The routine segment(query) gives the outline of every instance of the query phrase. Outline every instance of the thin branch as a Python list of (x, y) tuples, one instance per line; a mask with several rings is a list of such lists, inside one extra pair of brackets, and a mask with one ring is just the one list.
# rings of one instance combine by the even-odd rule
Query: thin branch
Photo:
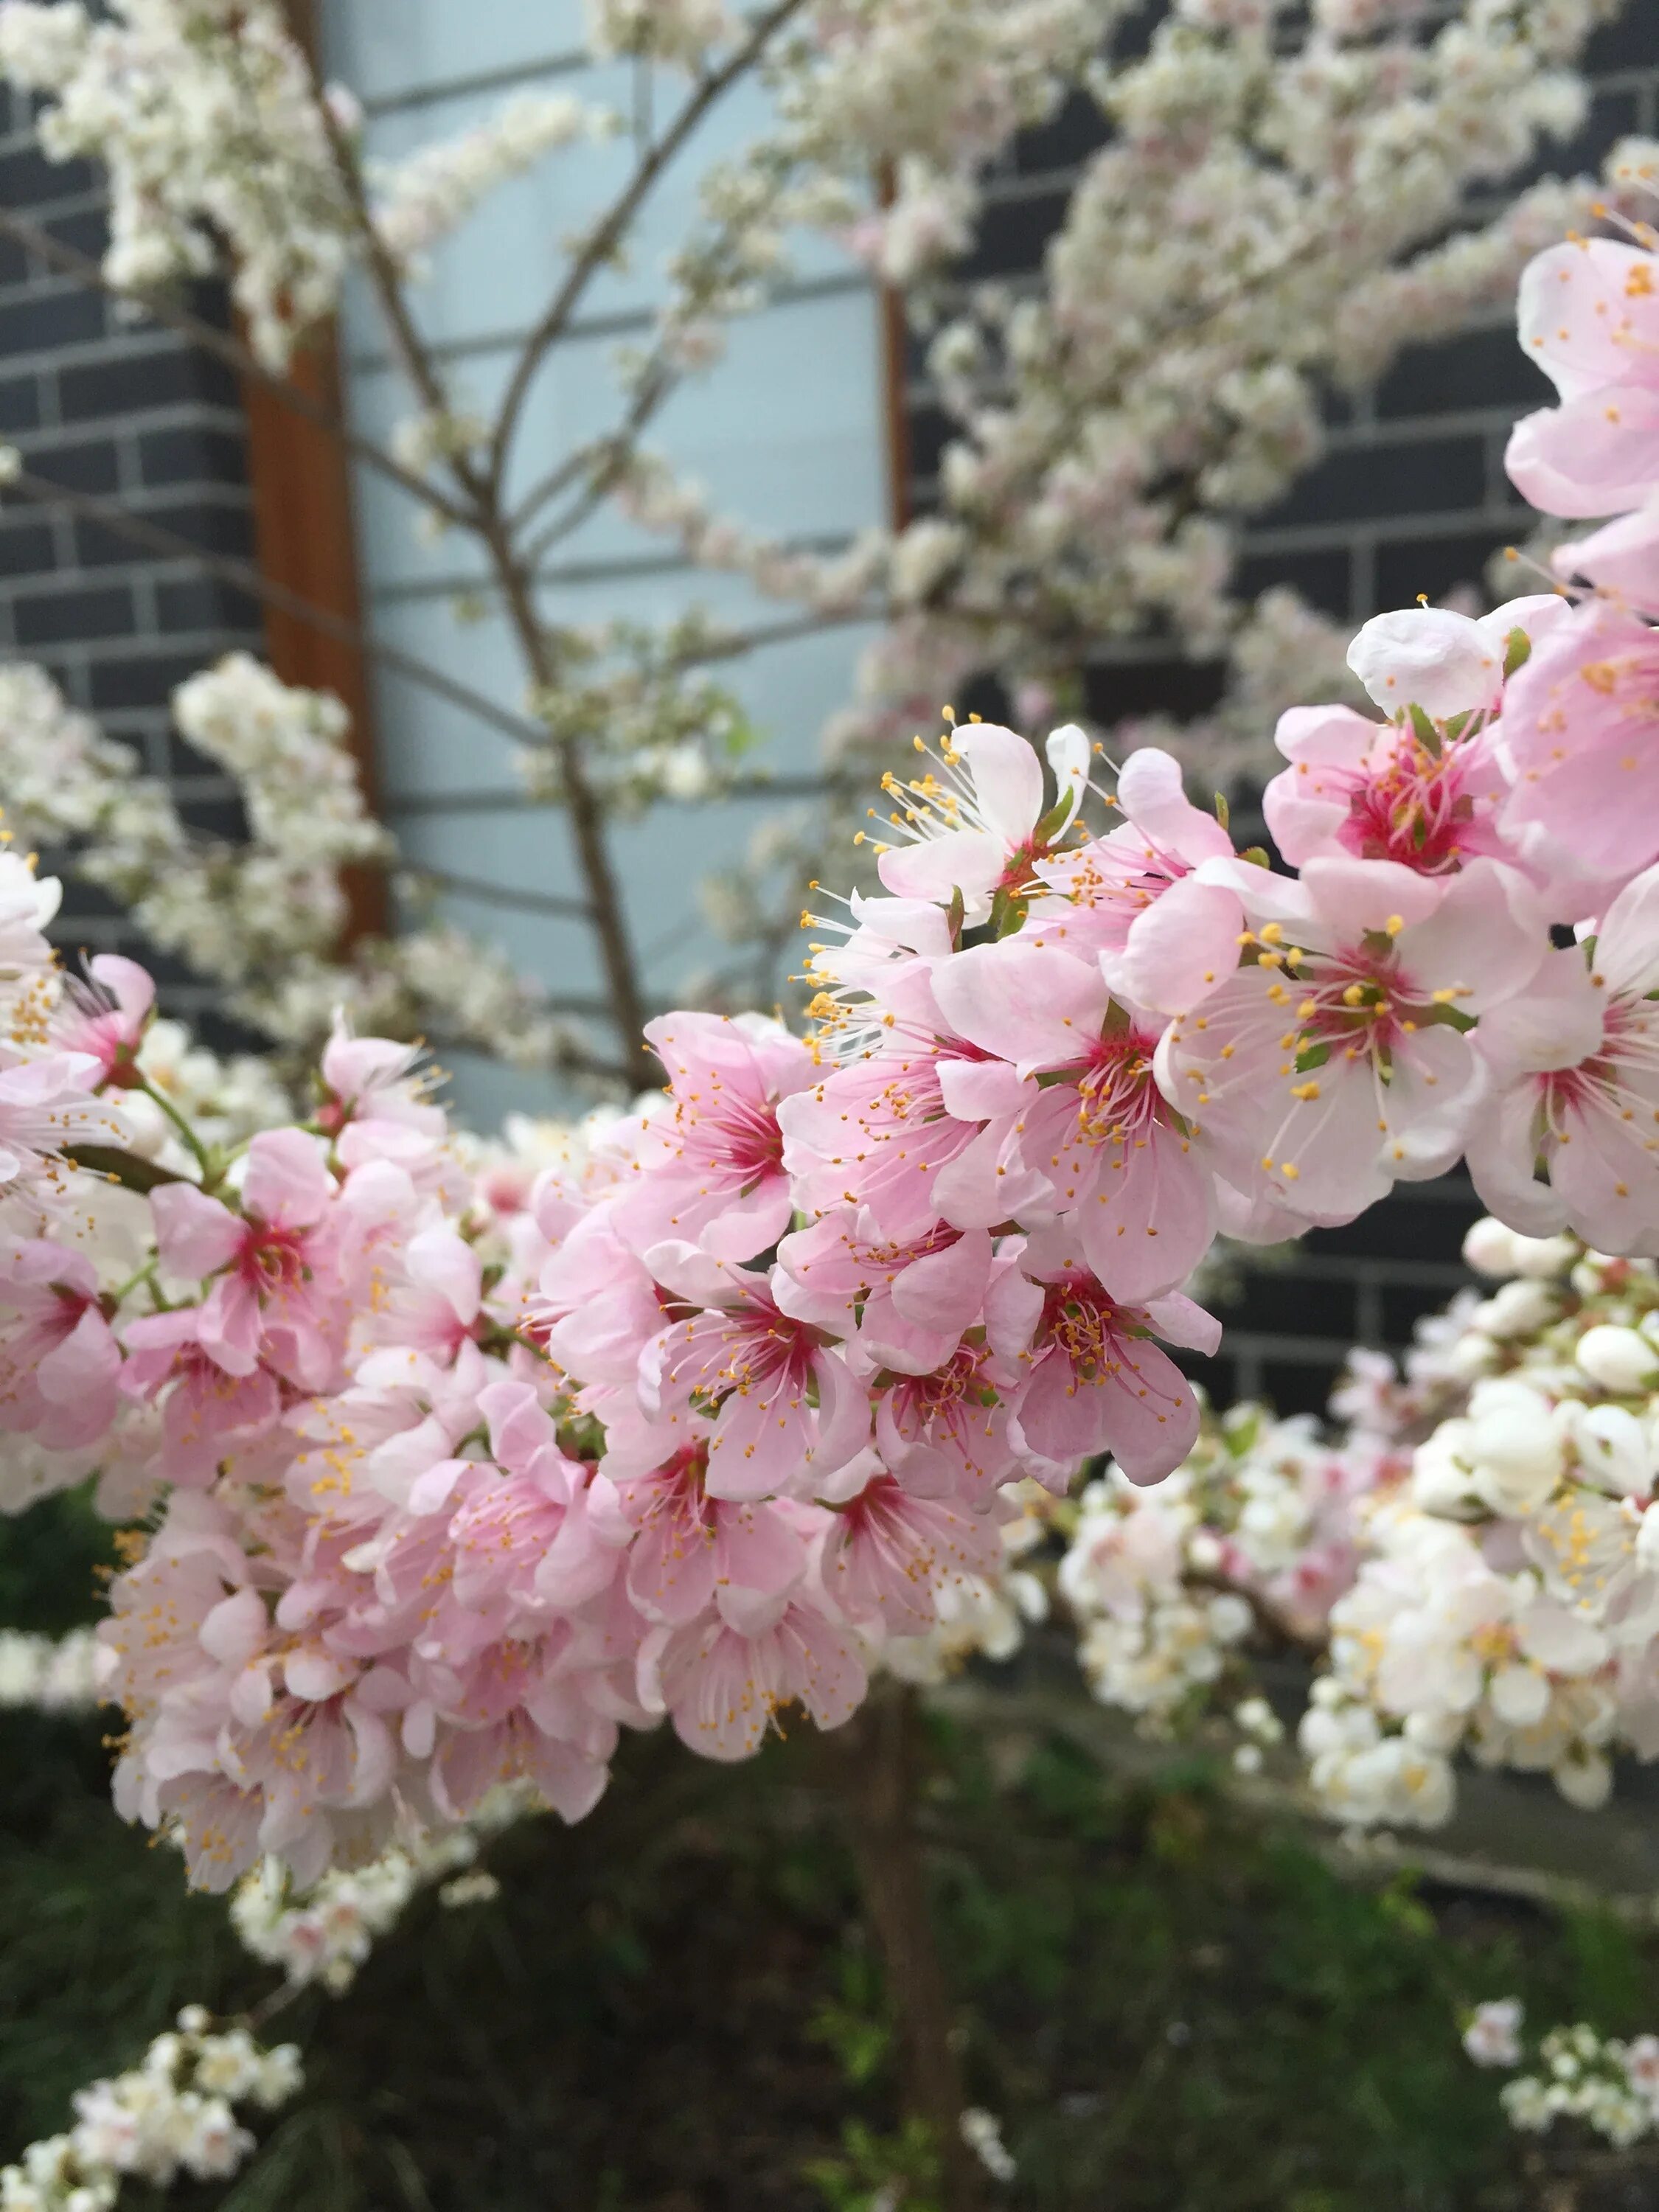
[(285, 375), (268, 368), (247, 346), (177, 301), (161, 294), (131, 291), (109, 281), (98, 260), (61, 240), (28, 218), (0, 205), (0, 231), (46, 264), (127, 306), (137, 306), (155, 320), (173, 329), (240, 375), (264, 386), (291, 410), (336, 438), (350, 455), (458, 526), (466, 522), (465, 512), (419, 475), (405, 468), (386, 452), (351, 429), (338, 413), (307, 395)]
[(593, 912), (587, 900), (514, 888), (448, 872), (411, 866), (399, 870), (398, 873), (419, 889), (429, 888), (485, 903), (549, 915), (592, 921)]
[(238, 557), (212, 553), (166, 527), (98, 495), (67, 487), (24, 469), (12, 479), (13, 489), (41, 503), (56, 506), (102, 526), (141, 550), (165, 558), (187, 561), (203, 571), (325, 634), (354, 646), (380, 665), (444, 698), (522, 744), (546, 749), (550, 738), (544, 727), (510, 712), (425, 662), (364, 633), (356, 626), (264, 576), (256, 565)]
[(547, 526), (522, 556), (533, 571), (547, 549), (571, 532), (614, 486), (640, 432), (672, 391), (678, 379), (664, 362), (658, 362), (643, 380), (622, 422), (605, 438), (594, 441), (560, 464), (524, 497), (507, 521), (515, 538), (537, 512), (574, 481), (592, 464), (597, 465), (574, 508)]
[(802, 8), (805, 0), (777, 0), (754, 25), (748, 37), (718, 69), (702, 80), (666, 131), (637, 167), (632, 179), (585, 243), (560, 289), (526, 343), (498, 413), (487, 465), (488, 480), (498, 488), (504, 480), (509, 451), (529, 390), (548, 350), (559, 340), (582, 295), (600, 268), (611, 259), (630, 222), (665, 170), (725, 92), (750, 68), (778, 31)]
[[(429, 415), (448, 416), (450, 400), (407, 304), (401, 276), (374, 222), (356, 149), (334, 112), (308, 44), (300, 44), (310, 79), (313, 95), (343, 190), (360, 234), (371, 280), (401, 365)], [(465, 502), (465, 523), (474, 529), (482, 526), (486, 488), (465, 453), (453, 453), (445, 457)]]

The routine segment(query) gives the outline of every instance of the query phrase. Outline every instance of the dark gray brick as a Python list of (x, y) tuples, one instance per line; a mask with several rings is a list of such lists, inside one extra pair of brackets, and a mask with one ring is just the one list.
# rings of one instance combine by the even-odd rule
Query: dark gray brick
[(9, 435), (36, 429), (40, 419), (39, 380), (32, 374), (21, 377), (0, 379), (0, 434)]
[(0, 305), (0, 356), (46, 352), (85, 343), (103, 337), (106, 328), (106, 304), (101, 294), (78, 288), (14, 299)]
[(68, 444), (30, 448), (27, 459), (31, 471), (52, 483), (94, 494), (110, 494), (117, 489), (119, 475), (117, 449), (112, 439), (106, 438)]
[(157, 626), (162, 633), (204, 632), (258, 635), (264, 614), (258, 600), (214, 578), (193, 577), (158, 582), (155, 588)]
[(203, 425), (188, 425), (143, 433), (138, 441), (141, 473), (146, 485), (197, 483), (240, 486), (247, 483), (246, 440), (234, 433)]
[(81, 421), (102, 416), (128, 417), (151, 410), (171, 408), (191, 402), (233, 409), (240, 404), (236, 380), (225, 366), (174, 341), (159, 344), (147, 337), (143, 352), (64, 368), (59, 376), (62, 411), (66, 420)]
[[(205, 551), (242, 558), (251, 557), (253, 549), (252, 520), (246, 504), (215, 503), (186, 497), (149, 503), (135, 514)], [(118, 531), (95, 520), (78, 520), (73, 526), (77, 557), (86, 568), (147, 562), (155, 557)]]
[(11, 604), (16, 643), (24, 649), (69, 641), (127, 636), (137, 628), (131, 586), (110, 585), (75, 591), (58, 589), (30, 597), (16, 596)]
[(1286, 498), (1258, 519), (1264, 529), (1327, 521), (1336, 516), (1357, 520), (1479, 507), (1484, 501), (1486, 484), (1485, 447), (1478, 435), (1419, 439), (1396, 444), (1353, 446), (1328, 453), (1300, 480)]

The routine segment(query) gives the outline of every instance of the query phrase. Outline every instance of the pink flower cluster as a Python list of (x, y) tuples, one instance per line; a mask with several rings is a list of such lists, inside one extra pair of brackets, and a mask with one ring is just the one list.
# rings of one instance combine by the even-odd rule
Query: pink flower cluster
[[(1200, 1411), (1170, 1347), (1213, 1351), (1218, 1328), (1182, 1291), (1218, 1230), (1267, 1239), (1352, 1218), (1392, 1185), (1468, 1159), (1492, 1210), (1528, 1234), (1569, 1224), (1604, 1250), (1659, 1252), (1659, 650), (1654, 538), (1626, 532), (1614, 590), (1522, 598), (1479, 622), (1426, 606), (1366, 624), (1351, 659), (1384, 719), (1323, 707), (1285, 716), (1267, 814), (1290, 876), (1190, 803), (1167, 756), (1138, 752), (1102, 791), (1081, 732), (1055, 732), (1044, 760), (1011, 730), (971, 723), (889, 789), (879, 878), (811, 949), (811, 1041), (767, 1020), (677, 1012), (649, 1027), (667, 1088), (528, 1186), (459, 1144), (402, 1047), (336, 1034), (307, 1121), (219, 1148), (185, 1135), (178, 1164), (126, 1176), (118, 1272), (72, 1204), (36, 1207), (0, 1250), (0, 1424), (167, 1493), (110, 1601), (106, 1685), (131, 1717), (116, 1788), (124, 1810), (183, 1835), (197, 1881), (222, 1885), (267, 1850), (305, 1877), (380, 1844), (400, 1819), (457, 1820), (499, 1780), (526, 1777), (569, 1819), (599, 1796), (619, 1729), (666, 1720), (697, 1752), (744, 1757), (787, 1706), (830, 1728), (854, 1711), (886, 1640), (925, 1636), (965, 1586), (997, 1571), (1007, 1486), (1030, 1477), (1058, 1492), (1104, 1454), (1133, 1482), (1158, 1482), (1189, 1457)], [(21, 1043), (0, 1072), (0, 1172), (33, 1193), (89, 1140), (120, 1176), (122, 1100), (143, 1091), (149, 979), (120, 961), (60, 989), (39, 939), (43, 888), (0, 872), (0, 939)], [(1522, 315), (1570, 397), (1516, 436), (1584, 498), (1659, 484), (1659, 422), (1632, 400), (1652, 372), (1651, 247), (1594, 242), (1540, 318), (1558, 253), (1528, 276)], [(1630, 423), (1610, 476), (1572, 410), (1592, 370)], [(1593, 577), (1606, 532), (1572, 556)]]

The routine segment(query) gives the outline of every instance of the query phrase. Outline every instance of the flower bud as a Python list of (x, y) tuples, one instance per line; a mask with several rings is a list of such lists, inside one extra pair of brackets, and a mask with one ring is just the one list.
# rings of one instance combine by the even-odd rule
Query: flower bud
[(1620, 1396), (1646, 1392), (1659, 1378), (1659, 1353), (1635, 1328), (1603, 1323), (1592, 1328), (1579, 1340), (1575, 1354), (1579, 1369), (1602, 1388)]
[(1519, 1276), (1534, 1280), (1553, 1281), (1565, 1277), (1575, 1261), (1580, 1248), (1576, 1239), (1565, 1234), (1540, 1239), (1511, 1233), (1514, 1272)]
[(1516, 1234), (1495, 1217), (1486, 1216), (1475, 1222), (1467, 1233), (1462, 1244), (1462, 1257), (1469, 1268), (1492, 1279), (1506, 1279), (1519, 1272), (1515, 1262)]

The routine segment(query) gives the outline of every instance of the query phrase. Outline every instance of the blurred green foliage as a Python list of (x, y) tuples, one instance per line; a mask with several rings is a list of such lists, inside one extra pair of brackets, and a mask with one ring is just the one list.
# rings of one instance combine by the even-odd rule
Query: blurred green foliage
[[(964, 2025), (970, 2094), (1000, 2118), (1019, 2178), (988, 2200), (1044, 2212), (1519, 2212), (1522, 2207), (1659, 2207), (1659, 2186), (1622, 2168), (1619, 2195), (1586, 2196), (1502, 2124), (1493, 2078), (1470, 2067), (1457, 2045), (1457, 2014), (1480, 1997), (1518, 1992), (1538, 2022), (1582, 2016), (1622, 2033), (1659, 2021), (1653, 1943), (1601, 1917), (1553, 1917), (1395, 1879), (1380, 1890), (1339, 1878), (1297, 1833), (1249, 1824), (1196, 1764), (1150, 1787), (1115, 1783), (1080, 1753), (1039, 1735), (991, 1747), (936, 1722), (921, 1820), (933, 1872), (939, 1940)], [(823, 1763), (805, 1729), (736, 1771), (694, 1761), (665, 1735), (629, 1741), (600, 1810), (576, 1831), (533, 1820), (490, 1844), (501, 1896), (453, 1911), (425, 1895), (342, 2000), (304, 1996), (271, 2031), (303, 2043), (308, 2086), (234, 2185), (172, 2192), (182, 2212), (934, 2212), (935, 2160), (896, 2107), (892, 2037)], [(3, 1720), (5, 1816), (0, 1849), (0, 2154), (64, 2124), (75, 2087), (131, 2061), (185, 2001), (234, 2010), (272, 1985), (228, 1933), (222, 1903), (185, 1894), (178, 1859), (114, 1820), (101, 1725), (12, 1714)], [(55, 1630), (88, 1615), (100, 1535), (75, 1502), (54, 1501), (3, 1532), (0, 1620)]]

